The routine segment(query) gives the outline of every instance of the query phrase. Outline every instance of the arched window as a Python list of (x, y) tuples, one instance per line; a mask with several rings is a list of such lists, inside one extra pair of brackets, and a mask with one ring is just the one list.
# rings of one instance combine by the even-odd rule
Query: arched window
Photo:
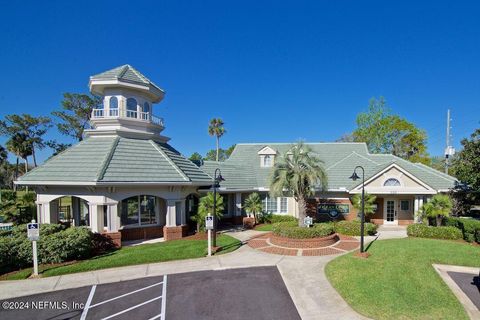
[(266, 167), (271, 167), (272, 165), (272, 157), (269, 155), (265, 155), (263, 161), (263, 166)]
[(399, 186), (401, 185), (399, 180), (395, 178), (390, 178), (388, 179), (384, 182), (384, 186), (395, 187)]
[(127, 101), (127, 111), (126, 113), (127, 117), (137, 118), (137, 103), (136, 99), (132, 98), (128, 98)]
[(118, 98), (113, 96), (109, 98), (109, 115), (112, 116), (118, 116)]
[(142, 110), (142, 112), (146, 112), (144, 113), (150, 112), (150, 106), (148, 102), (144, 102)]

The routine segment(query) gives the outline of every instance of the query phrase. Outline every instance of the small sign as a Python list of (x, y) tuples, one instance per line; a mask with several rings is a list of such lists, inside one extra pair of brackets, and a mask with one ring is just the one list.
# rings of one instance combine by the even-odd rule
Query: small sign
[(313, 219), (312, 217), (308, 217), (308, 216), (304, 218), (304, 224), (308, 226), (314, 225), (313, 224)]
[(39, 239), (39, 224), (37, 223), (30, 223), (28, 224), (27, 225), (27, 236), (29, 240), (34, 241), (38, 241)]
[(331, 218), (338, 218), (340, 214), (347, 215), (348, 215), (349, 211), (349, 205), (347, 204), (333, 203), (320, 203), (317, 209), (317, 213), (320, 215), (326, 214)]
[(205, 218), (205, 222), (206, 230), (213, 230), (214, 225), (213, 220), (213, 216), (206, 216)]

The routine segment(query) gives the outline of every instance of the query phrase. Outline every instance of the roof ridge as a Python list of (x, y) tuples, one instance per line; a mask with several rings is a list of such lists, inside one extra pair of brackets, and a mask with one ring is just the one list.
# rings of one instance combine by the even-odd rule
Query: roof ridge
[[(414, 163), (410, 162), (411, 164), (424, 171), (432, 174), (450, 182), (452, 181), (456, 181), (458, 180), (453, 177), (447, 178), (440, 172), (423, 164), (422, 163), (420, 167), (419, 164), (421, 163)], [(407, 160), (403, 159), (401, 160), (405, 161)]]
[(121, 66), (121, 71), (117, 77), (117, 79), (119, 79), (123, 77), (129, 68), (130, 68), (132, 67), (128, 64), (124, 64), (126, 65)]
[[(235, 145), (284, 145), (293, 144), (296, 142), (294, 141), (290, 142), (278, 142), (266, 143), (262, 142), (254, 143), (255, 142), (249, 143), (238, 143)], [(337, 145), (346, 144), (353, 144), (358, 145), (367, 144), (364, 142), (304, 142), (304, 144), (339, 144)]]
[(95, 180), (95, 181), (99, 181), (103, 179), (104, 176), (108, 166), (115, 152), (119, 142), (120, 138), (120, 137), (117, 136), (113, 141), (110, 150), (103, 161), (99, 171)]
[(327, 171), (333, 168), (337, 165), (345, 160), (354, 154), (354, 152), (352, 152), (346, 156), (339, 161), (336, 162), (336, 163), (325, 169)]
[(354, 153), (359, 156), (375, 164), (376, 165), (380, 165), (380, 164), (360, 154), (354, 151), (351, 152)]
[(182, 177), (183, 179), (187, 181), (191, 181), (191, 179), (176, 165), (166, 154), (163, 150), (157, 143), (152, 140), (148, 140), (152, 145), (167, 161)]

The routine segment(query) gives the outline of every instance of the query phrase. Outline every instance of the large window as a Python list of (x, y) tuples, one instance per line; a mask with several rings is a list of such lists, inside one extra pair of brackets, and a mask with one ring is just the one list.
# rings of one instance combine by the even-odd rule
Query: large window
[(264, 195), (262, 199), (262, 204), (263, 210), (264, 212), (273, 213), (287, 213), (288, 211), (288, 201), (287, 197), (271, 197), (268, 195)]
[(113, 97), (110, 98), (109, 103), (109, 115), (112, 116), (118, 116), (118, 98), (113, 96)]
[(128, 198), (123, 200), (122, 203), (121, 221), (123, 226), (129, 226), (152, 225), (158, 223), (156, 212), (156, 198), (153, 196), (145, 195), (141, 195)]

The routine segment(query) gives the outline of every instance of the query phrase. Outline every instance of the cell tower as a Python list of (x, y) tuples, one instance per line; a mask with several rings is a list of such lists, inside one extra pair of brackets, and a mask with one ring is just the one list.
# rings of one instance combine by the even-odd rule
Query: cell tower
[(445, 158), (445, 173), (448, 174), (449, 166), (449, 158), (455, 154), (455, 150), (453, 146), (451, 144), (451, 136), (450, 131), (451, 127), (450, 124), (451, 120), (450, 115), (450, 109), (448, 109), (447, 112), (447, 120), (446, 135), (446, 139)]

